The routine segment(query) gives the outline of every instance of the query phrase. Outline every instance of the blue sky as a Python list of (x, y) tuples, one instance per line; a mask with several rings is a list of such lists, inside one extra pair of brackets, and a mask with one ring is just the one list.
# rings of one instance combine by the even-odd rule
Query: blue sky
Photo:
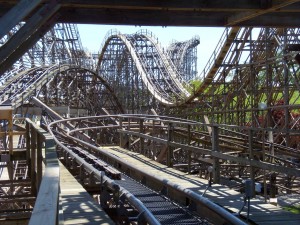
[(188, 40), (197, 35), (200, 37), (200, 44), (197, 49), (198, 49), (198, 72), (201, 72), (203, 67), (204, 67), (218, 42), (225, 28), (198, 27), (166, 27), (150, 26), (152, 27), (144, 26), (124, 26), (102, 25), (84, 25), (80, 24), (78, 27), (83, 47), (88, 49), (91, 53), (95, 53), (100, 51), (101, 44), (107, 32), (112, 29), (116, 29), (125, 34), (131, 34), (136, 32), (142, 29), (147, 29), (151, 31), (158, 38), (161, 43), (163, 47), (167, 47), (173, 40), (182, 41)]

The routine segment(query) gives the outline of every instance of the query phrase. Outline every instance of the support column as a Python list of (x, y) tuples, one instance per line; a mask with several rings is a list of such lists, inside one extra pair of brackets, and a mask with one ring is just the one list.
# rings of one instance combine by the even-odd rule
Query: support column
[(37, 134), (35, 130), (33, 129), (31, 129), (31, 147), (30, 145), (31, 153), (31, 172), (30, 170), (31, 178), (31, 191), (34, 196), (38, 195), (37, 194), (36, 177), (36, 144)]
[[(191, 172), (191, 156), (192, 152), (190, 151), (188, 151), (188, 174), (192, 173)], [(192, 125), (188, 124), (188, 145), (190, 145), (191, 141), (191, 126)]]
[[(219, 152), (219, 129), (216, 125), (212, 126), (212, 151), (217, 152)], [(214, 183), (220, 183), (220, 165), (219, 158), (214, 157), (213, 164), (213, 179)]]
[[(145, 155), (144, 144), (144, 138), (142, 137), (140, 137), (140, 153), (144, 155)], [(140, 119), (139, 124), (139, 131), (142, 135), (144, 133), (144, 129), (143, 125), (144, 119)]]
[[(254, 156), (253, 155), (253, 130), (251, 129), (249, 129), (248, 133), (249, 149), (249, 156), (250, 160), (253, 160)], [(252, 182), (251, 183), (251, 193), (253, 193), (255, 197), (255, 179), (254, 168), (250, 163), (250, 178)]]
[(43, 172), (42, 169), (42, 164), (43, 160), (42, 153), (42, 145), (43, 141), (42, 136), (43, 135), (37, 134), (37, 147), (36, 145), (37, 149), (36, 153), (37, 155), (37, 180), (36, 184), (37, 186), (37, 190), (38, 192), (42, 179)]
[[(120, 143), (119, 144), (121, 148), (123, 145), (123, 136), (122, 132), (120, 132), (119, 136), (120, 140)], [(119, 122), (119, 127), (120, 131), (122, 131), (123, 120), (122, 117), (120, 117)]]
[[(284, 95), (283, 93), (284, 101), (284, 105), (289, 105), (289, 98), (290, 100), (289, 93), (289, 73), (288, 63), (286, 57), (283, 57), (284, 73)], [(284, 129), (286, 142), (286, 146), (289, 147), (290, 145), (290, 134), (289, 129), (290, 120), (289, 109), (290, 108), (286, 107), (284, 109)], [(284, 44), (285, 48), (284, 53), (287, 53), (286, 46), (288, 41), (287, 38), (287, 29), (284, 28)]]
[(49, 3), (44, 5), (32, 16), (27, 20), (25, 25), (14, 35), (1, 47), (0, 58), (0, 74), (4, 72), (19, 58), (33, 45), (47, 32), (57, 19), (58, 15), (57, 13), (60, 8), (60, 4), (59, 4), (54, 0)]
[[(31, 154), (30, 150), (31, 142), (30, 129), (30, 125), (26, 120), (26, 159), (28, 168), (28, 172), (29, 171), (31, 171), (31, 157), (30, 152)], [(29, 174), (29, 176), (31, 176), (31, 172)]]
[(10, 30), (14, 27), (20, 22), (24, 20), (26, 16), (34, 10), (43, 0), (22, 0), (15, 6), (10, 10), (1, 18), (0, 23), (1, 30), (0, 31), (0, 39), (6, 34), (8, 34)]
[(166, 161), (168, 167), (171, 167), (172, 165), (172, 160), (171, 158), (172, 154), (172, 150), (169, 144), (169, 142), (173, 141), (172, 140), (172, 135), (173, 125), (174, 124), (170, 123), (168, 125), (168, 135), (167, 139), (168, 137), (167, 142), (167, 161), (166, 159), (167, 163)]

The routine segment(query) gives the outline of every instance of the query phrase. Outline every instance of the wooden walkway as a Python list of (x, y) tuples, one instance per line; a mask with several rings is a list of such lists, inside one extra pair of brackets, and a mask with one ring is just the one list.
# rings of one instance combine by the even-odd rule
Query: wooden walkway
[(60, 164), (60, 187), (61, 189), (60, 200), (62, 207), (64, 224), (82, 224), (97, 225), (101, 224), (104, 225), (115, 224), (101, 208), (92, 198), (70, 173), (64, 166), (65, 165)]
[[(128, 162), (139, 167), (143, 171), (151, 172), (157, 176), (161, 177), (178, 184), (183, 187), (190, 189), (202, 195), (207, 187), (209, 181), (179, 171), (165, 166), (140, 154), (128, 151), (119, 147), (114, 146), (110, 147), (100, 148), (106, 150)], [(276, 206), (269, 204), (258, 198), (252, 198), (251, 201), (249, 217), (250, 221), (260, 225), (281, 225), (284, 223), (291, 225), (300, 225), (300, 215), (283, 210), (280, 206)], [(244, 195), (225, 186), (217, 184), (213, 184), (206, 192), (204, 196), (219, 205), (234, 213), (238, 213), (244, 204)], [(240, 214), (246, 218), (247, 214), (247, 208), (246, 206)]]

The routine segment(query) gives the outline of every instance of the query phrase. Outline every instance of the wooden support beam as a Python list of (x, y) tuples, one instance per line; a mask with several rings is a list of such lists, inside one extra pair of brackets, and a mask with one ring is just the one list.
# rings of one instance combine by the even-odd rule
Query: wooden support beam
[(4, 72), (18, 59), (33, 45), (46, 33), (55, 22), (58, 18), (58, 14), (56, 14), (60, 7), (60, 5), (56, 3), (50, 3), (43, 6), (39, 11), (35, 13), (21, 29), (1, 47), (0, 56), (0, 75)]
[(55, 5), (58, 3), (54, 4), (45, 5), (40, 9), (29, 19), (25, 25), (20, 28), (15, 35), (13, 35), (2, 47), (1, 45), (0, 58), (0, 62), (2, 62), (7, 58), (8, 58), (10, 54), (18, 49), (21, 44), (23, 43), (33, 34), (54, 15), (59, 9), (59, 5)]
[(0, 20), (0, 28), (1, 26), (0, 33), (0, 39), (6, 34), (8, 34), (11, 29), (16, 26), (19, 22), (24, 21), (25, 17), (27, 17), (30, 13), (36, 9), (43, 0), (22, 0), (4, 15)]
[(43, 140), (42, 135), (38, 133), (37, 136), (37, 153), (36, 151), (37, 157), (37, 189), (38, 191), (42, 180), (43, 170), (43, 166), (42, 168), (43, 161), (42, 150)]
[(30, 173), (31, 183), (31, 192), (35, 197), (37, 194), (36, 177), (36, 146), (37, 132), (33, 129), (30, 130), (31, 136), (30, 148), (31, 164), (31, 169)]
[[(293, 176), (299, 177), (300, 175), (300, 169), (296, 168), (291, 168), (283, 166), (273, 164), (256, 160), (251, 160), (247, 158), (232, 156), (219, 151), (212, 151), (204, 148), (173, 142), (169, 142), (169, 145), (176, 148), (179, 148), (194, 152), (198, 154), (203, 154), (208, 155), (221, 159), (239, 163), (241, 165), (252, 165), (252, 166), (267, 170), (271, 170), (277, 172), (287, 174)], [(149, 135), (145, 134), (141, 134), (137, 132), (131, 131), (119, 130), (119, 132), (124, 134), (143, 137), (146, 139), (152, 140), (158, 143), (160, 143), (166, 146), (167, 146), (168, 141), (164, 139), (153, 137)]]
[(161, 150), (156, 160), (156, 161), (161, 163), (166, 157), (167, 152), (168, 148), (166, 144)]
[[(30, 152), (31, 154), (30, 147), (31, 140), (30, 131), (30, 127), (29, 123), (26, 123), (25, 127), (26, 125), (26, 160), (28, 167), (29, 174), (31, 170), (31, 156)], [(31, 177), (31, 174), (30, 175)]]
[(23, 186), (25, 187), (30, 186), (30, 180), (0, 180), (0, 186), (3, 187), (8, 187), (12, 185), (15, 186)]
[[(188, 151), (188, 174), (192, 173), (191, 172), (191, 166), (192, 156), (192, 152), (190, 151)], [(188, 124), (187, 131), (188, 145), (192, 144), (191, 143), (191, 126), (192, 125)]]
[[(212, 129), (212, 151), (215, 152), (219, 152), (219, 128), (217, 126), (213, 126)], [(220, 183), (220, 164), (219, 159), (218, 157), (214, 157), (213, 166), (213, 179), (214, 183)]]
[[(36, 152), (35, 147), (41, 148), (42, 147), (41, 143), (36, 145), (37, 141), (41, 141), (45, 142), (45, 161), (46, 167), (44, 175), (41, 183), (36, 201), (29, 224), (33, 225), (38, 224), (58, 224), (58, 213), (59, 189), (59, 167), (57, 155), (56, 150), (56, 146), (55, 142), (50, 134), (38, 127), (29, 120), (26, 120), (27, 126), (31, 134), (31, 171), (35, 171)], [(35, 172), (32, 172), (33, 176), (30, 178), (35, 181)], [(35, 188), (34, 184), (31, 185)], [(38, 150), (41, 151), (41, 149)]]
[(41, 184), (40, 190), (29, 224), (33, 225), (38, 224), (57, 224), (58, 201), (59, 189), (59, 166), (51, 166), (47, 168), (43, 177), (43, 181)]
[[(253, 150), (253, 140), (254, 136), (253, 134), (253, 130), (249, 129), (248, 135), (249, 147), (249, 157), (252, 161), (254, 159)], [(255, 195), (255, 176), (254, 167), (252, 166), (250, 166), (250, 178), (253, 182), (251, 184), (252, 193)]]
[(174, 124), (170, 123), (168, 125), (168, 132), (167, 136), (168, 134), (167, 141), (167, 161), (166, 163), (168, 167), (172, 167), (172, 158), (173, 154), (171, 153), (173, 153), (172, 149), (170, 145), (170, 143), (173, 139), (173, 125)]
[(235, 26), (240, 24), (238, 23), (244, 22), (248, 20), (252, 19), (258, 16), (279, 10), (284, 7), (288, 6), (294, 3), (300, 2), (300, 0), (273, 0), (273, 6), (266, 9), (263, 9), (252, 11), (243, 12), (238, 14), (234, 14), (234, 15), (228, 18), (227, 22), (227, 26)]
[[(145, 154), (144, 147), (144, 138), (141, 137), (140, 140), (140, 152), (141, 154)], [(140, 119), (139, 127), (139, 131), (142, 135), (144, 132), (144, 124), (143, 126), (144, 120), (142, 119)]]

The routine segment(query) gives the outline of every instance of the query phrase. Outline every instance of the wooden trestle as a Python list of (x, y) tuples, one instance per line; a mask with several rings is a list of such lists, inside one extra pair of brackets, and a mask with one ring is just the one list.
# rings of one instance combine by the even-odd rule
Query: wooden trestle
[[(242, 209), (244, 202), (244, 195), (223, 185), (217, 184), (213, 184), (205, 191), (208, 185), (208, 181), (195, 176), (187, 174), (166, 166), (146, 157), (141, 154), (126, 150), (117, 146), (111, 147), (102, 147), (100, 148), (112, 153), (120, 158), (120, 162), (113, 162), (119, 165), (119, 169), (123, 170), (131, 176), (136, 178), (152, 188), (156, 189), (160, 192), (162, 187), (160, 183), (145, 177), (142, 172), (146, 171), (152, 174), (156, 177), (181, 186), (187, 189), (189, 189), (201, 195), (205, 192), (204, 196), (215, 203), (223, 207), (229, 211), (236, 214)], [(282, 207), (267, 203), (262, 199), (258, 197), (250, 199), (249, 221), (253, 222), (260, 225), (280, 225), (284, 223), (291, 225), (298, 225), (300, 220), (300, 214), (294, 214), (283, 209)], [(183, 204), (186, 204), (186, 199), (177, 192), (172, 192), (172, 190), (168, 188), (168, 197), (177, 201)], [(126, 162), (138, 168), (138, 170), (133, 170), (127, 167), (121, 162)], [(241, 212), (241, 214), (246, 220), (247, 216), (247, 204)]]
[(100, 224), (104, 225), (115, 224), (101, 208), (96, 202), (82, 186), (77, 181), (73, 176), (64, 166), (65, 165), (60, 164), (60, 187), (61, 191), (60, 195), (60, 199), (62, 214), (62, 219), (65, 225), (70, 224), (90, 224), (88, 225), (96, 224)]

